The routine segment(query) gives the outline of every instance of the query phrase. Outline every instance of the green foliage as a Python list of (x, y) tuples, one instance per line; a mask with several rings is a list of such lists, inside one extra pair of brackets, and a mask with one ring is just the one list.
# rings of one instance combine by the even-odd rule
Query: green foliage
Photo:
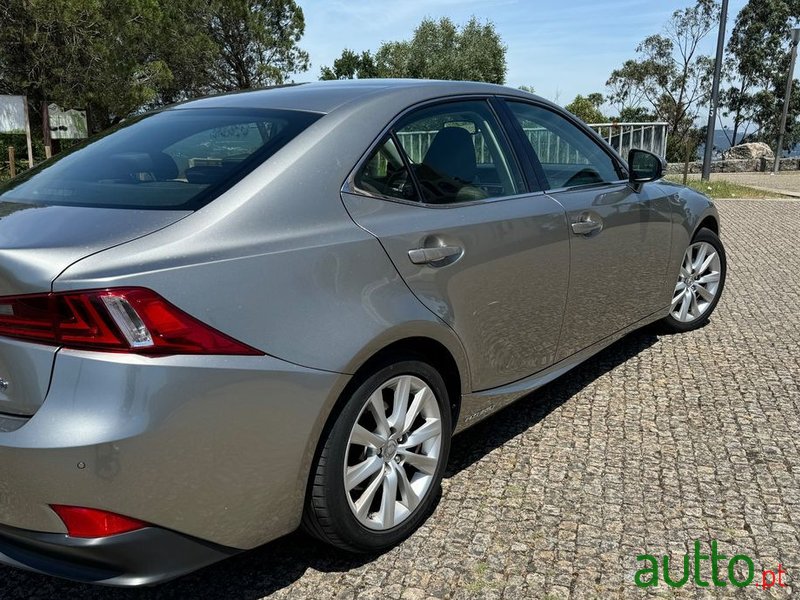
[(637, 48), (637, 58), (626, 61), (622, 67), (613, 71), (607, 83), (611, 93), (609, 99), (621, 111), (642, 109), (669, 123), (670, 146), (667, 159), (680, 161), (680, 156), (675, 156), (675, 149), (683, 147), (690, 138), (694, 124), (710, 94), (713, 59), (698, 53), (698, 45), (718, 23), (719, 5), (716, 0), (698, 0), (694, 6), (675, 11), (666, 25), (663, 33), (649, 36)]
[(349, 49), (345, 49), (340, 58), (335, 59), (332, 67), (323, 67), (320, 79), (325, 80), (351, 79), (360, 78), (374, 78), (379, 76), (374, 57), (367, 51), (362, 52), (360, 55)]
[(297, 46), (304, 30), (303, 12), (293, 0), (2, 0), (0, 10), (0, 93), (28, 95), (36, 134), (40, 129), (42, 101), (88, 109), (91, 131), (97, 131), (134, 112), (209, 92), (284, 83), (291, 73), (308, 69), (308, 55)]
[[(8, 153), (8, 148), (13, 146), (15, 151), (15, 159), (16, 173), (20, 173), (28, 168), (27, 140), (24, 135), (13, 134), (0, 134), (0, 175), (9, 176)], [(37, 163), (45, 159), (45, 152), (42, 140), (33, 138), (33, 146), (34, 162)]]
[(374, 54), (366, 51), (359, 54), (347, 48), (331, 67), (326, 66), (321, 69), (321, 79), (338, 79), (384, 77), (399, 77), (483, 81), (494, 83), (504, 83), (506, 72), (505, 47), (491, 22), (482, 23), (473, 17), (461, 28), (448, 18), (438, 20), (426, 19), (417, 27), (411, 40), (384, 42)]
[(534, 86), (528, 85), (522, 85), (518, 87), (519, 90), (532, 94), (536, 94)]
[(687, 158), (691, 161), (696, 159), (698, 155), (700, 145), (705, 143), (707, 127), (692, 127), (687, 130), (682, 138), (674, 137), (668, 137), (667, 142), (667, 158), (672, 162), (684, 162)]
[[(724, 180), (726, 174), (721, 173), (712, 175), (711, 181), (703, 181), (696, 176), (690, 177), (687, 181), (687, 185), (691, 188), (703, 193), (713, 199), (738, 198), (753, 198), (757, 199), (772, 198), (784, 198), (788, 197), (775, 192), (752, 188)], [(668, 175), (665, 179), (678, 183), (683, 183), (682, 175)]]
[(606, 118), (603, 114), (600, 109), (604, 101), (603, 95), (598, 93), (593, 93), (585, 97), (581, 95), (577, 95), (573, 102), (565, 107), (568, 111), (584, 121), (585, 123), (596, 124), (606, 122)]
[(309, 55), (297, 46), (304, 32), (305, 26), (303, 12), (294, 0), (211, 0), (210, 37), (218, 49), (219, 57), (212, 71), (211, 88), (218, 91), (226, 91), (266, 86), (285, 83), (289, 74), (308, 70)]
[[(730, 136), (731, 143), (743, 134), (751, 141), (762, 141), (774, 145), (776, 142), (788, 74), (791, 23), (800, 19), (800, 0), (750, 0), (739, 13), (727, 46), (728, 56), (725, 66), (726, 79), (729, 85), (721, 94), (722, 115), (733, 118), (733, 126)], [(800, 91), (795, 80), (788, 122), (787, 145), (800, 142), (800, 127), (794, 126), (800, 116)]]
[(374, 58), (377, 70), (374, 77), (388, 77), (395, 78), (410, 77), (410, 68), (409, 66), (412, 47), (411, 43), (406, 41), (384, 42), (375, 54)]
[[(152, 29), (156, 17), (152, 6), (144, 2), (135, 8), (129, 4), (114, 6), (95, 0), (80, 2), (72, 0), (9, 0), (1, 5), (0, 20), (5, 24), (0, 30), (0, 93), (27, 94), (34, 110), (39, 111), (41, 100), (53, 101), (69, 106), (103, 105), (109, 115), (126, 114), (154, 97), (153, 86), (163, 82), (166, 75), (161, 61), (152, 60), (139, 63), (134, 59), (136, 44), (142, 42), (134, 37), (135, 28), (128, 24), (134, 16), (128, 9), (135, 9), (142, 28)], [(118, 39), (112, 44), (112, 35)]]
[(622, 108), (617, 119), (620, 122), (634, 123), (647, 122), (653, 122), (658, 120), (655, 114), (649, 111), (646, 107), (640, 106), (628, 106)]

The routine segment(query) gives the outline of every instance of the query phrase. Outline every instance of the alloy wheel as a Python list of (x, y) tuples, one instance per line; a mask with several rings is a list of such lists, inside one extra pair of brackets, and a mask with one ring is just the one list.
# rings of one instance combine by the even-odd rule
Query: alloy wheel
[(343, 477), (349, 505), (354, 515), (361, 524), (369, 529), (382, 531), (390, 529), (406, 520), (416, 509), (430, 490), (440, 463), (442, 440), (441, 414), (438, 401), (430, 386), (421, 379), (410, 375), (401, 375), (388, 380), (372, 393), (362, 408), (349, 436)]
[(704, 316), (712, 305), (718, 293), (721, 276), (721, 261), (718, 252), (710, 243), (702, 241), (690, 245), (686, 250), (670, 308), (670, 315), (681, 323), (690, 323), (699, 319)]

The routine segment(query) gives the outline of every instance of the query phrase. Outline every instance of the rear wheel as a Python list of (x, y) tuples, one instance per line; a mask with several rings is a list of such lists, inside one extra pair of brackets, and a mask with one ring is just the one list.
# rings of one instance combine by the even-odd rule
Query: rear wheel
[(724, 247), (718, 236), (709, 229), (700, 229), (685, 252), (675, 288), (669, 314), (663, 321), (672, 330), (678, 332), (687, 332), (698, 328), (705, 324), (716, 307), (724, 287), (726, 275), (726, 257)]
[(307, 530), (324, 541), (347, 550), (360, 552), (379, 551), (395, 545), (413, 532), (427, 517), (437, 496), (450, 447), (451, 417), (446, 387), (439, 373), (426, 363), (414, 360), (406, 360), (382, 367), (361, 383), (352, 394), (329, 431), (314, 465), (309, 497), (305, 509), (303, 523)]

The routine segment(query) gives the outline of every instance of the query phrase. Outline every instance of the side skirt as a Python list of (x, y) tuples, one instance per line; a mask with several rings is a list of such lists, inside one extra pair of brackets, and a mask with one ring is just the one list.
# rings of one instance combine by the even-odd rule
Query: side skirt
[(460, 417), (454, 433), (458, 433), (486, 418), (515, 401), (563, 375), (631, 332), (663, 318), (668, 313), (668, 307), (652, 314), (539, 372), (523, 379), (492, 389), (462, 395)]

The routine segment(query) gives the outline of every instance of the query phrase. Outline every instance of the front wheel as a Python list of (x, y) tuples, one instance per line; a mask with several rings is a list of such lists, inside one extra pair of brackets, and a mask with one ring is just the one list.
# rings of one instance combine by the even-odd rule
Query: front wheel
[(705, 324), (716, 307), (724, 288), (727, 266), (724, 247), (720, 239), (713, 231), (704, 228), (697, 233), (685, 252), (672, 300), (669, 314), (663, 321), (672, 330), (678, 332), (687, 332), (698, 328)]
[(404, 360), (381, 368), (365, 379), (352, 394), (329, 431), (315, 462), (303, 522), (305, 529), (322, 540), (346, 550), (360, 552), (380, 551), (397, 544), (417, 529), (429, 514), (438, 492), (449, 452), (451, 432), (451, 416), (446, 387), (439, 373), (426, 363), (414, 360)]

